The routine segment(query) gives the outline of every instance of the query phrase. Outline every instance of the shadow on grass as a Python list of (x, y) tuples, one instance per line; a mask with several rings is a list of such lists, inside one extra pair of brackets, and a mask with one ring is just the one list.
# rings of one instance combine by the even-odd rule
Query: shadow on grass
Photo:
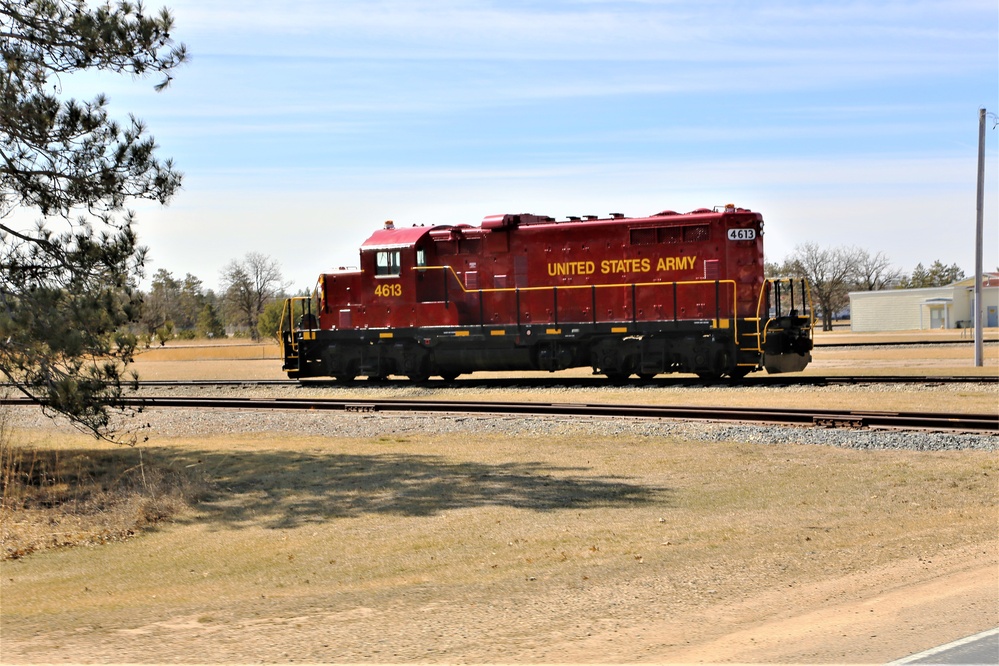
[(498, 464), (471, 462), (455, 463), (436, 456), (393, 453), (371, 455), (317, 454), (294, 452), (183, 453), (179, 459), (175, 450), (159, 449), (156, 456), (170, 459), (171, 465), (200, 470), (213, 490), (197, 504), (198, 519), (230, 528), (261, 524), (273, 528), (291, 528), (308, 523), (369, 514), (427, 516), (451, 509), (500, 506), (540, 511), (631, 506), (662, 502), (669, 490), (629, 482), (621, 478), (592, 476), (582, 467), (559, 467), (533, 462), (509, 462)]

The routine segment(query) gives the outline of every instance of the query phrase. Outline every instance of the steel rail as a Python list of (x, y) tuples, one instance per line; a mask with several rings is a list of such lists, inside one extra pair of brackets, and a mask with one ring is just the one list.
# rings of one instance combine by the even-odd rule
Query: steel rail
[[(123, 398), (123, 406), (138, 408), (163, 407), (205, 409), (245, 409), (326, 410), (350, 412), (401, 412), (553, 416), (572, 417), (638, 418), (707, 421), (726, 421), (828, 427), (912, 429), (969, 432), (999, 435), (999, 414), (973, 414), (840, 410), (637, 405), (525, 402), (483, 402), (379, 399), (373, 400), (316, 398), (186, 397), (148, 397)], [(0, 399), (0, 404), (20, 405), (45, 403), (22, 397)]]
[[(887, 375), (873, 376), (853, 375), (831, 376), (777, 376), (746, 377), (739, 380), (707, 380), (695, 377), (680, 377), (666, 376), (643, 380), (637, 379), (615, 383), (604, 377), (539, 377), (495, 378), (469, 375), (449, 382), (442, 379), (432, 379), (420, 384), (429, 387), (444, 385), (451, 387), (506, 387), (522, 385), (535, 386), (604, 386), (730, 386), (743, 387), (766, 386), (808, 386), (834, 384), (939, 384), (962, 383), (999, 384), (999, 375), (942, 375), (938, 376), (908, 375)], [(306, 378), (302, 379), (194, 380), (139, 380), (139, 388), (199, 386), (333, 386), (345, 388), (373, 385), (384, 386), (413, 386), (408, 379), (389, 379), (376, 382), (357, 381), (347, 384), (339, 383), (331, 378)]]
[[(964, 344), (969, 346), (974, 345), (974, 341), (971, 337), (966, 339), (926, 340), (892, 341), (876, 342), (864, 341), (866, 342), (846, 341), (828, 342), (820, 340), (818, 341), (813, 340), (814, 346), (818, 348), (849, 348), (872, 347), (896, 347), (919, 346), (946, 345), (955, 345)], [(999, 342), (995, 337), (982, 342), (987, 345), (992, 345)]]
[[(597, 388), (602, 387), (658, 387), (703, 386), (734, 387), (811, 386), (871, 384), (950, 384), (954, 383), (999, 384), (999, 375), (870, 375), (793, 376), (777, 375), (750, 376), (737, 380), (720, 379), (713, 380), (684, 376), (665, 376), (648, 379), (635, 379), (622, 382), (613, 382), (602, 376), (566, 377), (553, 376), (547, 377), (530, 376), (518, 377), (488, 377), (468, 375), (455, 380), (432, 379), (419, 384), (428, 388), (443, 386), (450, 388), (571, 387)], [(302, 379), (235, 379), (213, 380), (138, 380), (137, 388), (175, 388), (209, 386), (229, 387), (260, 386), (295, 387), (300, 386), (351, 388), (368, 386), (391, 387), (409, 387), (414, 384), (406, 379), (389, 379), (377, 381), (358, 380), (349, 384), (339, 383), (332, 378), (306, 378)], [(0, 387), (10, 387), (10, 383), (0, 383)]]
[[(577, 387), (590, 388), (613, 387), (686, 387), (701, 386), (740, 387), (809, 386), (879, 384), (950, 384), (954, 383), (999, 384), (999, 376), (974, 375), (924, 376), (777, 376), (748, 377), (737, 380), (707, 380), (695, 377), (659, 377), (645, 380), (637, 379), (615, 383), (604, 377), (493, 377), (467, 376), (455, 380), (431, 379), (419, 385), (429, 388), (440, 387), (456, 388)], [(339, 383), (331, 378), (307, 378), (296, 380), (237, 380), (139, 381), (139, 388), (198, 386), (309, 386), (347, 388), (369, 386), (392, 387), (409, 387), (414, 384), (407, 379), (371, 381), (360, 380), (347, 384)]]

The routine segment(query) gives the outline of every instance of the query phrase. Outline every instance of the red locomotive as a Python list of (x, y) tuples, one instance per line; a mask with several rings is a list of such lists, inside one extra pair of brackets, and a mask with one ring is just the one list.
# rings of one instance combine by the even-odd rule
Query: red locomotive
[(559, 370), (584, 366), (616, 380), (676, 372), (697, 374), (705, 378), (742, 377), (753, 371), (785, 372), (802, 370), (810, 360), (812, 321), (805, 281), (764, 278), (762, 215), (729, 205), (715, 210), (700, 209), (682, 215), (668, 210), (643, 218), (583, 216), (560, 220), (529, 214), (488, 216), (478, 225), (396, 227), (389, 221), (360, 247), (360, 269), (342, 269), (320, 276), (314, 296), (287, 300), (281, 329), (285, 370), (291, 378), (330, 377), (346, 382), (361, 376), (379, 380), (395, 374), (419, 382), (438, 375), (448, 380), (473, 371)]

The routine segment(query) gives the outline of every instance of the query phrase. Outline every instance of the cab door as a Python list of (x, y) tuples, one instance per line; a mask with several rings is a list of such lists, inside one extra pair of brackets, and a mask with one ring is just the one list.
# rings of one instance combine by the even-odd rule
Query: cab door
[(402, 305), (405, 301), (407, 290), (404, 283), (403, 266), (403, 248), (384, 248), (373, 250), (373, 268), (371, 272), (371, 283), (366, 285), (369, 296), (369, 306), (366, 319), (369, 326), (379, 328), (405, 326), (408, 322), (402, 321)]

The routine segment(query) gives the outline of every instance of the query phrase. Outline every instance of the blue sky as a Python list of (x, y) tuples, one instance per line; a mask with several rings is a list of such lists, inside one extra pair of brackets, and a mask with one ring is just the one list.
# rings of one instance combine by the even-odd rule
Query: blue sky
[[(253, 250), (276, 258), (294, 289), (311, 287), (320, 271), (357, 263), (357, 247), (388, 218), (398, 225), (471, 223), (496, 213), (648, 215), (663, 209), (684, 211), (732, 202), (764, 213), (768, 260), (781, 260), (799, 244), (854, 245), (886, 253), (903, 271), (939, 259), (973, 274), (978, 108), (999, 112), (999, 11), (994, 0), (890, 1), (690, 0), (580, 1), (372, 0), (301, 0), (295, 3), (178, 0), (165, 3), (175, 16), (174, 38), (187, 44), (192, 56), (165, 93), (152, 93), (152, 81), (99, 80), (115, 114), (133, 113), (147, 122), (162, 150), (185, 174), (184, 188), (167, 208), (138, 205), (140, 238), (152, 250), (149, 269), (194, 274), (214, 288), (222, 265)], [(987, 128), (986, 270), (999, 265), (998, 129)]]

